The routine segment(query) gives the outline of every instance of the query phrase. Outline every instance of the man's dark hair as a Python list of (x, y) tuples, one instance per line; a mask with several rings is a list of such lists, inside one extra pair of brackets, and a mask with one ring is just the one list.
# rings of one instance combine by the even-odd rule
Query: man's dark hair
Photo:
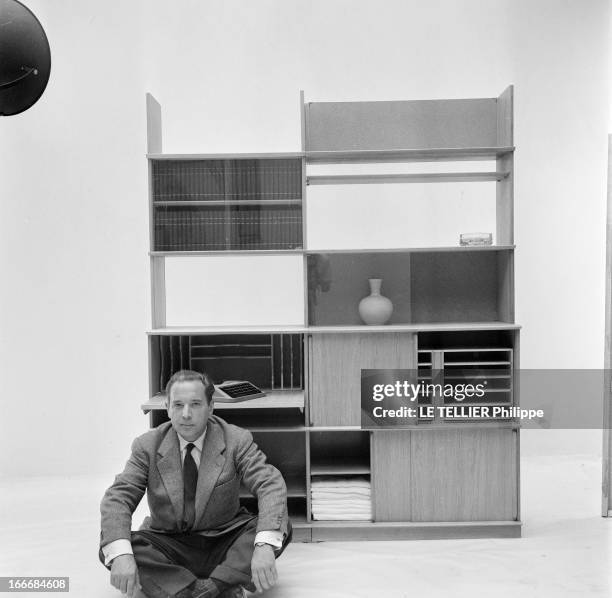
[(201, 383), (204, 388), (204, 393), (208, 404), (210, 404), (214, 393), (214, 384), (211, 379), (206, 373), (202, 373), (191, 370), (179, 370), (172, 375), (166, 385), (166, 392), (168, 404), (170, 404), (171, 390), (174, 384), (181, 382), (187, 382), (196, 381)]

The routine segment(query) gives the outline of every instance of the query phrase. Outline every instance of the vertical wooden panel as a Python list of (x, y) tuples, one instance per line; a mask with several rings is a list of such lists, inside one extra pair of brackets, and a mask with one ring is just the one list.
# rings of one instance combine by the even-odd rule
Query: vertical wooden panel
[(515, 430), (505, 429), (453, 429), (415, 432), (411, 433), (411, 487), (412, 517), (414, 521), (514, 521), (518, 515), (518, 493), (516, 463), (517, 451), (517, 438)]
[(493, 98), (397, 101), (356, 102), (314, 102), (308, 104), (306, 151), (416, 149), (479, 147), (492, 147), (496, 145), (498, 100)]
[(507, 154), (498, 158), (496, 162), (497, 172), (509, 172), (509, 175), (496, 183), (496, 236), (495, 243), (498, 245), (514, 245), (514, 228), (513, 185), (514, 175), (513, 171), (514, 159), (513, 154)]
[(413, 333), (356, 333), (354, 334), (317, 334), (312, 336), (310, 395), (311, 417), (314, 425), (323, 426), (340, 425), (355, 426), (360, 425), (360, 395), (361, 369), (416, 369), (416, 354), (414, 350)]
[(509, 85), (497, 99), (497, 145), (500, 147), (508, 147), (513, 146), (513, 86)]
[[(302, 201), (302, 208), (301, 212), (302, 222), (302, 243), (301, 245), (304, 250), (308, 250), (307, 210), (308, 211), (306, 176), (306, 160), (302, 158), (301, 163), (302, 193), (301, 197)], [(303, 254), (303, 277), (304, 299), (304, 324), (306, 325), (309, 320), (309, 291), (308, 278), (309, 274), (308, 269), (308, 257), (306, 253)]]
[[(607, 196), (607, 228), (606, 251), (606, 271), (605, 332), (604, 363), (604, 369), (609, 372), (612, 367), (612, 135), (608, 135), (608, 173)], [(604, 392), (603, 437), (603, 468), (602, 491), (602, 516), (609, 516), (612, 508), (612, 389), (607, 383)]]
[[(514, 244), (513, 199), (513, 154), (508, 154), (497, 159), (497, 172), (510, 172), (508, 177), (498, 182), (496, 186), (497, 204), (496, 202), (497, 212), (496, 243), (502, 245), (510, 245)], [(497, 145), (501, 147), (513, 146), (513, 86), (509, 86), (497, 99)]]
[(372, 479), (373, 519), (378, 522), (393, 521), (408, 521), (412, 520), (411, 507), (411, 431), (381, 431), (372, 433), (372, 453), (371, 457)]
[(152, 328), (164, 328), (166, 324), (166, 299), (165, 270), (165, 257), (152, 257), (150, 261), (151, 275), (151, 288), (152, 310)]
[(306, 147), (306, 118), (305, 114), (304, 91), (300, 90), (299, 98), (300, 104), (300, 113), (301, 135), (301, 151), (305, 153)]
[[(151, 290), (152, 310), (152, 326), (156, 328), (165, 326), (166, 321), (165, 314), (165, 269), (164, 258), (151, 258), (150, 263)], [(146, 98), (147, 132), (147, 154), (162, 153), (161, 106), (151, 94), (147, 92)], [(154, 250), (154, 230), (152, 166), (149, 161), (149, 213), (150, 235), (150, 248)]]
[(514, 251), (504, 251), (497, 254), (498, 266), (498, 314), (501, 321), (513, 323), (515, 319), (514, 300)]
[(310, 429), (305, 429), (306, 455), (306, 478), (305, 482), (306, 486), (306, 522), (312, 522), (312, 507), (311, 484), (311, 454)]
[(146, 97), (147, 131), (147, 153), (149, 154), (162, 153), (162, 139), (161, 106), (153, 96), (147, 92)]

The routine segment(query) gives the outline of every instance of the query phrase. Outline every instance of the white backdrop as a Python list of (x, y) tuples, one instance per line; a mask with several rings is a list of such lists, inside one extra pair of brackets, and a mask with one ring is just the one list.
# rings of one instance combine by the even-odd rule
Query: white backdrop
[[(6, 475), (116, 471), (127, 455), (130, 439), (148, 425), (137, 407), (147, 396), (146, 328), (150, 326), (146, 168), (145, 91), (151, 91), (162, 104), (165, 152), (294, 151), (300, 149), (299, 90), (305, 89), (307, 101), (495, 97), (509, 84), (515, 84), (517, 321), (522, 325), (522, 367), (597, 368), (603, 364), (606, 153), (608, 124), (609, 10), (605, 0), (435, 0), (388, 0), (383, 3), (349, 0), (174, 1), (144, 0), (116, 3), (87, 0), (27, 1), (46, 29), (53, 53), (50, 84), (40, 102), (20, 116), (0, 119), (0, 267), (2, 272), (0, 357), (3, 391), (1, 472)], [(525, 435), (524, 448), (531, 451), (597, 451), (600, 433), (533, 433)]]

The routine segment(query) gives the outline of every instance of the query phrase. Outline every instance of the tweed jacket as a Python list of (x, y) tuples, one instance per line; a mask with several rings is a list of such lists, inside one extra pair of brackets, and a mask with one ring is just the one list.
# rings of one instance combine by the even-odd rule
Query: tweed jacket
[[(278, 530), (286, 535), (288, 522), (285, 482), (277, 469), (266, 462), (266, 458), (256, 445), (250, 432), (228, 423), (213, 414), (208, 420), (199, 469), (195, 501), (195, 521), (192, 531), (209, 536), (221, 535), (255, 517), (239, 505), (241, 483), (258, 499), (258, 516), (257, 531)], [(101, 547), (117, 539), (130, 539), (133, 513), (146, 491), (150, 514), (143, 528), (162, 533), (178, 533), (182, 531), (183, 505), (183, 484), (182, 467), (178, 436), (168, 421), (133, 441), (131, 455), (125, 467), (105, 493), (101, 503)]]

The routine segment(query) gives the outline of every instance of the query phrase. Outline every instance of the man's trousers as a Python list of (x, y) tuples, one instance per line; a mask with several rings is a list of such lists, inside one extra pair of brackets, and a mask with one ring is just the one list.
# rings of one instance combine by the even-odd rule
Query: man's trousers
[[(132, 532), (131, 543), (138, 569), (140, 583), (144, 592), (151, 598), (164, 598), (172, 596), (190, 585), (198, 578), (202, 579), (211, 577), (231, 585), (241, 585), (252, 591), (256, 590), (251, 581), (251, 562), (258, 518), (254, 518), (222, 535), (204, 536), (190, 532), (174, 534), (163, 534), (147, 530)], [(280, 550), (276, 552), (277, 559), (291, 540), (291, 525)]]

